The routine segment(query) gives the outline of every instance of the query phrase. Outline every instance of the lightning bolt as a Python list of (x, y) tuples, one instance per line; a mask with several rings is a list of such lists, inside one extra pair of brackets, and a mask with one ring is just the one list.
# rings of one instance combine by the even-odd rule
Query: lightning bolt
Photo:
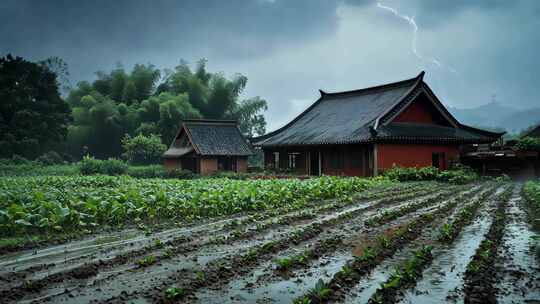
[(405, 15), (399, 13), (396, 9), (382, 4), (381, 2), (377, 1), (377, 7), (386, 10), (390, 12), (397, 17), (405, 21), (413, 28), (413, 32), (412, 43), (411, 48), (413, 53), (419, 60), (427, 62), (432, 64), (439, 68), (445, 68), (454, 74), (459, 75), (459, 73), (453, 68), (442, 63), (440, 60), (426, 56), (422, 54), (418, 51), (417, 45), (418, 29), (419, 29), (414, 16), (412, 17)]

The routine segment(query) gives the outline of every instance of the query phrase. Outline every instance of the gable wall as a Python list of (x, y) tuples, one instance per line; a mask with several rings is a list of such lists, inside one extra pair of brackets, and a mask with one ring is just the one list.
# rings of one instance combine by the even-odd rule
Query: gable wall
[(440, 113), (426, 96), (422, 94), (418, 97), (405, 109), (397, 116), (391, 122), (406, 122), (415, 123), (434, 124), (446, 126), (451, 126), (446, 120)]

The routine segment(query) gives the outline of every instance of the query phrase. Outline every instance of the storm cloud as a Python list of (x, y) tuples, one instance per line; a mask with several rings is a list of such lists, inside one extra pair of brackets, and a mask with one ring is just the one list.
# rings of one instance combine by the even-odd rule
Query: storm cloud
[(129, 67), (135, 63), (153, 63), (159, 67), (173, 67), (182, 59), (192, 62), (207, 57), (211, 71), (224, 71), (228, 74), (241, 73), (249, 77), (247, 96), (259, 95), (269, 101), (269, 110), (266, 114), (270, 129), (274, 129), (293, 117), (316, 99), (319, 89), (330, 91), (353, 89), (416, 76), (422, 70), (427, 71), (426, 80), (447, 106), (471, 107), (490, 102), (494, 94), (499, 102), (518, 108), (525, 108), (540, 105), (537, 72), (540, 68), (538, 53), (540, 45), (540, 1), (498, 1), (437, 1), (423, 0), (403, 1), (379, 0), (384, 5), (394, 8), (401, 14), (414, 18), (418, 26), (417, 49), (423, 55), (441, 62), (441, 66), (415, 56), (412, 50), (413, 29), (410, 24), (376, 5), (377, 1), (357, 0), (330, 1), (320, 0), (304, 0), (160, 1), (127, 0), (109, 1), (55, 1), (5, 0), (0, 3), (0, 56), (10, 53), (36, 60), (58, 55), (68, 63), (72, 82), (95, 79), (94, 71), (112, 69), (118, 61)]

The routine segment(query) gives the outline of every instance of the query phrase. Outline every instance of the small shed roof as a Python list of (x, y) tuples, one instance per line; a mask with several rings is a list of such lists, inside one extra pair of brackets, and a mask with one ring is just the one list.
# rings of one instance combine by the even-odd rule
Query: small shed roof
[[(239, 130), (236, 121), (230, 120), (215, 120), (202, 119), (198, 120), (184, 120), (180, 129), (169, 149), (164, 153), (163, 157), (173, 158), (182, 156), (194, 151), (197, 155), (208, 156), (248, 156), (253, 154), (251, 147)], [(184, 132), (189, 140), (190, 147), (175, 147), (176, 139)]]

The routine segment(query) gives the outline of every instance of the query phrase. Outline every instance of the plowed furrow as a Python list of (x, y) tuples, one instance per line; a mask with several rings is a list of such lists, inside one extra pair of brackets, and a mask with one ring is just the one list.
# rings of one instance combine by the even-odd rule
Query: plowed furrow
[[(51, 284), (64, 282), (69, 279), (73, 285), (77, 285), (77, 281), (84, 280), (87, 278), (95, 277), (95, 281), (89, 282), (91, 283), (109, 279), (117, 274), (133, 269), (132, 261), (135, 257), (142, 256), (145, 252), (133, 251), (126, 255), (117, 256), (111, 260), (105, 261), (101, 260), (96, 263), (90, 264), (85, 264), (77, 268), (68, 271), (50, 275), (41, 280), (32, 281), (33, 287), (37, 290)], [(232, 242), (229, 244), (220, 244), (220, 248), (205, 250), (204, 242), (194, 243), (188, 241), (186, 245), (169, 244), (165, 243), (162, 245), (177, 245), (168, 248), (172, 250), (173, 255), (187, 254), (191, 252), (201, 252), (197, 257), (197, 262), (205, 263), (205, 251), (213, 255), (230, 250), (239, 250), (242, 244), (236, 244)], [(324, 216), (331, 218), (336, 214), (347, 214), (351, 212), (358, 212), (369, 208), (373, 208), (373, 205), (369, 206), (358, 204), (351, 207), (348, 207), (340, 212)], [(10, 294), (12, 298), (19, 298), (29, 291), (24, 285), (20, 287), (12, 288), (3, 294)], [(260, 241), (249, 242), (245, 247), (256, 245), (257, 243), (274, 237), (275, 231), (270, 231), (263, 236)], [(383, 199), (374, 203), (382, 205), (387, 204), (393, 200), (390, 199)], [(169, 263), (165, 255), (167, 251), (163, 249), (163, 254), (164, 260), (159, 262), (165, 264), (165, 268)], [(417, 191), (409, 194), (398, 195), (397, 198), (402, 198), (406, 196), (417, 195)], [(144, 274), (144, 270), (138, 272)], [(208, 256), (208, 261), (212, 258)], [(175, 262), (174, 259), (169, 262)]]

